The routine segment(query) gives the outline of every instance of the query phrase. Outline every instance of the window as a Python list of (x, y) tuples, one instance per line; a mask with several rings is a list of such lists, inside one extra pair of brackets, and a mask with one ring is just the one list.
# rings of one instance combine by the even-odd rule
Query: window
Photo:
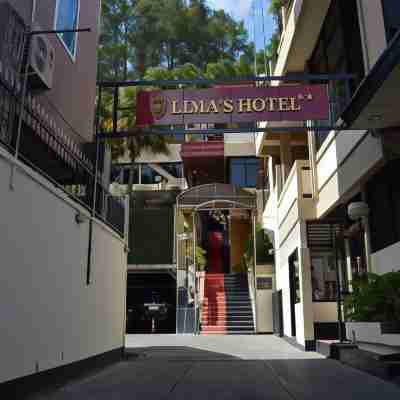
[(161, 169), (162, 168), (174, 177), (177, 178), (183, 178), (183, 164), (178, 162), (179, 163), (164, 163), (160, 164)]
[[(357, 77), (353, 82), (339, 81), (331, 82), (331, 86), (330, 93), (331, 101), (330, 108), (332, 121), (316, 121), (316, 126), (321, 125), (330, 125), (336, 121), (348, 103), (352, 94), (358, 86), (365, 74), (360, 31), (358, 19), (357, 5), (355, 0), (332, 0), (328, 14), (324, 22), (319, 38), (309, 62), (310, 73), (317, 74), (322, 74), (349, 73), (353, 74)], [(317, 132), (316, 137), (317, 149), (319, 149), (328, 136), (329, 132)]]
[(230, 162), (230, 183), (237, 186), (242, 187), (254, 188), (257, 184), (257, 179), (259, 171), (261, 167), (260, 159), (255, 158), (233, 158)]
[(368, 182), (367, 187), (367, 201), (371, 209), (370, 216), (371, 239), (372, 251), (377, 252), (400, 241), (400, 188), (398, 182), (398, 173), (400, 166), (400, 160), (394, 160), (389, 163)]
[(312, 297), (314, 302), (320, 302), (324, 301), (333, 302), (337, 300), (337, 279), (335, 267), (335, 259), (333, 255), (329, 254), (315, 254), (311, 256), (311, 268), (312, 290)]
[(384, 13), (384, 18), (386, 33), (387, 42), (389, 43), (393, 38), (398, 31), (400, 27), (400, 4), (399, 0), (382, 0), (383, 11)]
[(159, 173), (146, 164), (141, 164), (141, 184), (155, 184), (159, 183), (162, 179), (159, 174)]
[(139, 179), (138, 168), (135, 164), (133, 171), (130, 165), (116, 165), (112, 167), (111, 178), (111, 183), (118, 183), (122, 185), (126, 185), (129, 184), (129, 176), (132, 170), (133, 176), (133, 184), (139, 184)]
[[(78, 28), (79, 10), (79, 0), (57, 0), (56, 7), (55, 30), (72, 30)], [(76, 54), (77, 40), (77, 33), (71, 32), (59, 34), (61, 40), (65, 46), (69, 54), (75, 59)]]

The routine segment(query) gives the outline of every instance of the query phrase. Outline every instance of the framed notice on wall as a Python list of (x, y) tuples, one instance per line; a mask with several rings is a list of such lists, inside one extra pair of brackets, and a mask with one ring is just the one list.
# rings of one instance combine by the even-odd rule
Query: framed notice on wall
[(273, 290), (272, 277), (257, 277), (257, 290)]

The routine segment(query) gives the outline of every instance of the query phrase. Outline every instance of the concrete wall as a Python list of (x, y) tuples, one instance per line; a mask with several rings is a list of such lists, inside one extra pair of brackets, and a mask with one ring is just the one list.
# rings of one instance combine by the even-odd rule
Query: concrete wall
[(289, 274), (289, 258), (300, 246), (300, 227), (298, 223), (285, 242), (281, 246), (277, 254), (276, 267), (276, 286), (277, 290), (282, 290), (283, 316), (284, 334), (291, 337), (291, 316), (290, 297)]
[(382, 274), (389, 272), (396, 271), (400, 271), (400, 242), (395, 244), (375, 253), (371, 256), (372, 265), (372, 269), (375, 273)]
[(381, 334), (381, 328), (380, 323), (372, 322), (347, 322), (346, 325), (346, 336), (349, 340), (353, 338), (353, 331), (357, 341), (369, 343), (374, 343), (381, 344), (389, 346), (400, 346), (400, 334)]
[(9, 156), (0, 149), (0, 185), (1, 189), (0, 236), (1, 271), (0, 276), (0, 314), (2, 318), (2, 327), (0, 331), (0, 383), (89, 357), (124, 346), (126, 274), (126, 257), (123, 240), (102, 223), (94, 222), (92, 262), (92, 284), (86, 285), (89, 227), (89, 222), (78, 225), (74, 219), (79, 207), (40, 176), (21, 165), (16, 171), (14, 192), (9, 190), (10, 167)]

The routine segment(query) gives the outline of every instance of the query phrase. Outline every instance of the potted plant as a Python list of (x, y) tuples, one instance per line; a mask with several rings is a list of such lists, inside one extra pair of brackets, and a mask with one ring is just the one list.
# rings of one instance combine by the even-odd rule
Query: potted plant
[(381, 335), (394, 334), (400, 334), (400, 272), (392, 272), (382, 275), (370, 274), (365, 278), (359, 278), (352, 281), (353, 292), (345, 297), (344, 308), (346, 320), (346, 329), (350, 339), (354, 336), (361, 341), (370, 341), (384, 343), (385, 339)]

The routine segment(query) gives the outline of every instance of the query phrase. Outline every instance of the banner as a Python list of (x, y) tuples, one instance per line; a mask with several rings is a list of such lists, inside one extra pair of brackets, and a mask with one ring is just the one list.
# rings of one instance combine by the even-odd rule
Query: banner
[(257, 88), (253, 87), (220, 87), (209, 89), (187, 89), (159, 91), (142, 91), (137, 94), (137, 126), (141, 127), (153, 125), (166, 125), (211, 124), (225, 124), (244, 123), (264, 121), (292, 121), (325, 120), (329, 119), (329, 102), (327, 85), (288, 85), (282, 86)]

